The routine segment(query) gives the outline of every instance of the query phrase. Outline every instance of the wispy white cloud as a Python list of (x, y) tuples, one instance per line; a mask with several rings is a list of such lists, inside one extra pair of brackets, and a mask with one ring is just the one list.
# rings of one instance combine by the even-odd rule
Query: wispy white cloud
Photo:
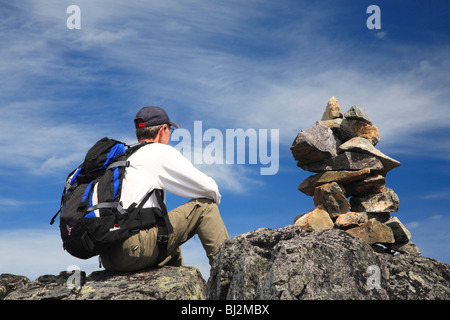
[(117, 32), (113, 32), (105, 30), (106, 31), (87, 32), (85, 36), (80, 39), (81, 43), (86, 46), (85, 49), (88, 49), (93, 46), (94, 48), (105, 47), (117, 44), (117, 42), (126, 40), (126, 38), (131, 37), (135, 37), (134, 31), (130, 29), (124, 29)]
[(7, 208), (16, 207), (32, 206), (46, 204), (50, 202), (48, 201), (32, 201), (25, 199), (20, 199), (4, 197), (0, 197), (0, 203), (2, 203), (2, 212), (5, 207)]
[[(295, 10), (296, 20), (289, 16), (289, 6), (249, 1), (244, 4), (235, 2), (133, 1), (104, 3), (80, 0), (77, 4), (82, 8), (82, 30), (68, 30), (65, 25), (67, 3), (55, 2), (44, 6), (28, 1), (14, 5), (25, 24), (21, 26), (11, 18), (3, 22), (3, 26), (12, 32), (1, 34), (2, 40), (10, 45), (1, 48), (0, 72), (5, 76), (1, 84), (6, 88), (2, 112), (6, 113), (1, 122), (2, 147), (10, 148), (9, 157), (31, 168), (34, 173), (75, 163), (100, 132), (124, 136), (131, 127), (106, 130), (93, 125), (95, 117), (101, 117), (105, 110), (104, 104), (82, 106), (77, 98), (85, 99), (86, 91), (117, 92), (129, 99), (131, 104), (115, 107), (121, 117), (127, 117), (130, 124), (136, 108), (148, 103), (162, 104), (171, 110), (171, 117), (190, 123), (207, 118), (214, 127), (280, 128), (280, 142), (284, 148), (290, 144), (298, 131), (312, 126), (321, 116), (329, 98), (336, 95), (344, 112), (353, 104), (365, 108), (380, 131), (383, 146), (396, 151), (420, 152), (422, 145), (437, 151), (438, 144), (411, 144), (412, 133), (450, 126), (450, 116), (441, 110), (449, 96), (447, 70), (450, 63), (445, 45), (437, 45), (425, 55), (409, 54), (411, 47), (397, 45), (393, 51), (395, 59), (401, 56), (407, 68), (396, 68), (386, 71), (386, 65), (394, 66), (389, 54), (364, 52), (349, 38), (339, 43), (324, 31), (324, 24), (333, 22), (333, 17), (345, 14), (345, 9), (328, 5), (305, 5), (304, 10)], [(274, 10), (292, 19), (285, 23), (280, 22), (270, 29), (267, 25)], [(24, 123), (31, 136), (24, 137), (16, 123)], [(246, 174), (234, 168), (233, 175), (221, 175), (228, 178)], [(35, 95), (43, 95), (45, 99), (33, 100)], [(228, 169), (219, 168), (216, 175)], [(358, 56), (348, 53), (357, 50)]]
[(256, 187), (260, 187), (265, 184), (260, 180), (259, 172), (259, 168), (251, 167), (239, 165), (213, 164), (211, 165), (196, 165), (200, 170), (215, 180), (219, 186), (221, 191), (223, 190), (244, 195), (252, 191)]
[(442, 190), (432, 193), (428, 193), (419, 197), (422, 199), (427, 200), (434, 200), (438, 199), (442, 200), (446, 200), (450, 199), (450, 190)]
[(72, 257), (62, 249), (62, 243), (59, 235), (59, 231), (55, 227), (53, 230), (45, 229), (19, 229), (11, 231), (0, 230), (0, 254), (2, 258), (0, 261), (0, 273), (10, 273), (18, 275), (24, 275), (34, 281), (38, 276), (46, 274), (58, 274), (62, 271), (65, 271), (71, 265), (78, 265), (84, 271), (88, 273), (98, 269), (98, 258), (93, 258), (86, 260), (82, 260)]
[(450, 217), (447, 215), (435, 215), (428, 218), (409, 222), (404, 225), (409, 228), (412, 235), (411, 241), (418, 245), (422, 252), (422, 255), (426, 257), (431, 257), (449, 264), (450, 258), (450, 253), (448, 249), (448, 244), (450, 240), (450, 229), (449, 224)]
[(419, 221), (410, 221), (412, 222), (408, 222), (406, 225), (407, 228), (410, 229), (414, 229), (420, 227), (420, 225), (421, 225)]
[(3, 170), (9, 168), (16, 170), (24, 169), (33, 174), (47, 174), (81, 161), (85, 156), (80, 152), (91, 142), (95, 142), (95, 130), (80, 127), (73, 123), (61, 121), (54, 119), (48, 110), (48, 103), (28, 100), (22, 103), (13, 103), (1, 108), (4, 116), (0, 120), (0, 146), (3, 150), (7, 150), (2, 158)]
[[(39, 229), (19, 229), (11, 231), (0, 230), (0, 265), (0, 273), (8, 273), (27, 276), (31, 281), (42, 275), (49, 274), (57, 275), (62, 271), (66, 271), (69, 266), (76, 265), (88, 275), (93, 271), (102, 270), (99, 266), (98, 257), (94, 257), (84, 260), (73, 257), (62, 249), (62, 242), (57, 228)], [(182, 252), (185, 263), (184, 265), (198, 267), (204, 278), (208, 280), (210, 267), (206, 254), (201, 244), (199, 239), (196, 237), (182, 245)]]

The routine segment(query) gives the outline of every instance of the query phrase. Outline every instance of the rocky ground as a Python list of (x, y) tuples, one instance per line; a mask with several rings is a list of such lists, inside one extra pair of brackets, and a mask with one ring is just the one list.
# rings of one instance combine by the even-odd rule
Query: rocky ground
[(261, 229), (235, 237), (223, 245), (208, 282), (207, 295), (209, 299), (221, 299), (314, 300), (347, 300), (450, 299), (450, 266), (444, 263), (417, 255), (382, 253), (375, 252), (370, 245), (358, 237), (354, 237), (343, 230), (335, 229), (309, 232), (300, 227), (289, 226), (282, 229)]
[(26, 278), (22, 276), (2, 274), (0, 278), (0, 297), (7, 300), (202, 300), (206, 298), (205, 290), (206, 283), (198, 269), (191, 267), (167, 267), (144, 270), (139, 272), (121, 273), (105, 271), (96, 271), (86, 277), (85, 272), (75, 273), (62, 272), (58, 275), (44, 275), (31, 282)]

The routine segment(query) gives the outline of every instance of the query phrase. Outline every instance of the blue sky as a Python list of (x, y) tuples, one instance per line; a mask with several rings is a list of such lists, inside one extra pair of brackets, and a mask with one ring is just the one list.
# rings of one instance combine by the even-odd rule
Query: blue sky
[[(276, 175), (260, 176), (260, 164), (204, 165), (199, 166), (217, 181), (222, 195), (221, 212), (231, 237), (263, 227), (278, 228), (291, 224), (294, 217), (313, 208), (313, 199), (297, 191), (297, 185), (311, 174), (297, 167), (289, 148), (298, 131), (313, 126), (321, 117), (328, 100), (335, 95), (344, 113), (353, 105), (365, 108), (380, 132), (381, 140), (376, 148), (403, 163), (387, 175), (387, 185), (400, 196), (400, 211), (394, 214), (411, 230), (413, 240), (426, 256), (450, 263), (449, 237), (450, 163), (450, 27), (449, 23), (450, 5), (447, 1), (255, 1), (191, 1), (160, 0), (154, 1), (0, 0), (0, 146), (3, 151), (0, 163), (0, 273), (23, 274), (33, 278), (46, 273), (56, 274), (74, 264), (89, 272), (97, 268), (97, 260), (78, 260), (63, 252), (57, 224), (50, 226), (48, 222), (58, 209), (62, 188), (67, 174), (81, 162), (87, 149), (101, 137), (106, 136), (134, 143), (133, 117), (140, 108), (149, 104), (164, 107), (173, 121), (192, 132), (194, 121), (202, 121), (203, 129), (279, 129), (279, 170)], [(186, 263), (200, 268), (206, 278), (209, 268), (197, 238), (183, 246)], [(66, 7), (75, 4), (81, 8), (81, 30), (68, 30)], [(381, 29), (368, 29), (366, 8), (374, 4), (381, 8)], [(168, 199), (169, 210), (187, 200), (171, 195)]]

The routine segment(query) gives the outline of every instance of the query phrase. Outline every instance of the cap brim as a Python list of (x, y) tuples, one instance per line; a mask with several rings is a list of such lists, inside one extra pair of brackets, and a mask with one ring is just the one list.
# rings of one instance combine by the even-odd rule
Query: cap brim
[(174, 127), (177, 128), (179, 128), (179, 125), (173, 122), (169, 121), (169, 124)]

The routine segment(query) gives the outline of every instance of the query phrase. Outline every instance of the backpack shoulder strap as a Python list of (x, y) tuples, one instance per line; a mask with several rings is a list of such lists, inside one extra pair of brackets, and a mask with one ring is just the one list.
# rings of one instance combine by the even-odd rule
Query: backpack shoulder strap
[(142, 147), (149, 144), (151, 144), (154, 142), (145, 141), (140, 143), (139, 143), (135, 145), (131, 146), (126, 150), (127, 158), (130, 156)]
[(161, 189), (153, 189), (144, 197), (138, 206), (134, 203), (130, 206), (128, 210), (133, 211), (140, 211), (153, 193), (155, 193), (155, 195), (161, 210), (161, 212), (157, 211), (153, 211), (155, 215), (156, 221), (158, 228), (157, 240), (158, 250), (158, 264), (164, 260), (167, 256), (167, 251), (169, 236), (173, 231), (173, 228), (170, 222), (166, 206), (164, 202), (164, 191)]
[(50, 225), (54, 225), (52, 224), (56, 221), (55, 220), (60, 213), (61, 211), (61, 207), (52, 218), (50, 222)]
[(114, 167), (123, 166), (127, 167), (129, 166), (129, 162), (127, 159), (134, 153), (142, 147), (147, 144), (150, 144), (154, 142), (143, 142), (136, 145), (129, 147), (128, 148), (125, 152), (126, 156), (125, 155), (125, 160), (120, 160), (112, 162), (106, 169), (108, 170), (110, 168)]
[(158, 259), (158, 263), (162, 262), (167, 256), (167, 250), (169, 238), (169, 235), (173, 232), (173, 228), (170, 222), (166, 206), (165, 205), (163, 197), (164, 197), (164, 191), (160, 189), (156, 189), (155, 194), (162, 212), (162, 215), (157, 215), (157, 222), (158, 228), (157, 241), (159, 252)]

